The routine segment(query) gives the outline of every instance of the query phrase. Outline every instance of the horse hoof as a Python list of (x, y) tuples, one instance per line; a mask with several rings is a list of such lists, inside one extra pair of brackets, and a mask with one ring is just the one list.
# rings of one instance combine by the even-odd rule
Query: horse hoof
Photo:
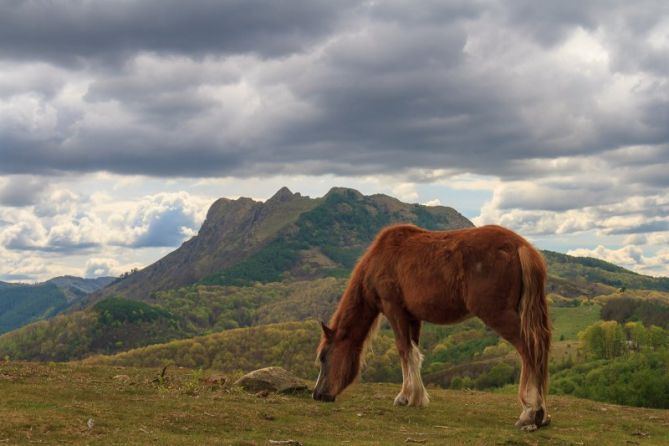
[(539, 426), (539, 427), (543, 427), (548, 426), (551, 422), (551, 417), (550, 415), (546, 415), (544, 419), (541, 422)]
[(551, 421), (550, 415), (546, 414), (543, 409), (536, 411), (532, 410), (524, 411), (519, 418), (515, 424), (515, 426), (519, 428), (523, 431), (532, 432), (536, 430), (541, 427), (544, 427), (549, 425)]
[(408, 398), (402, 393), (401, 393), (397, 395), (394, 401), (394, 405), (397, 406), (404, 406), (408, 405)]

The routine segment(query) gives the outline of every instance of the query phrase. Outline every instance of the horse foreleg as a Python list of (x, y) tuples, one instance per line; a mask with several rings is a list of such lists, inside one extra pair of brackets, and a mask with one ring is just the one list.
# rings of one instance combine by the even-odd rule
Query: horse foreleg
[(400, 357), (400, 361), (402, 372), (402, 376), (403, 380), (402, 387), (400, 391), (397, 395), (394, 400), (394, 405), (399, 406), (404, 406), (408, 404), (409, 400), (408, 394), (410, 395), (408, 387), (407, 366), (406, 362), (404, 358)]
[(421, 372), (421, 368), (423, 357), (415, 341), (417, 341), (420, 333), (420, 321), (417, 321), (404, 311), (393, 308), (391, 309), (386, 308), (385, 314), (388, 319), (395, 334), (395, 339), (399, 354), (402, 368), (403, 380), (402, 388), (400, 392), (396, 397), (394, 401), (394, 405), (426, 406), (429, 402), (429, 397), (422, 381)]
[(421, 375), (421, 368), (423, 360), (423, 356), (416, 344), (412, 342), (408, 357), (407, 368), (408, 394), (408, 405), (415, 406), (427, 406), (429, 403), (429, 396), (424, 386)]

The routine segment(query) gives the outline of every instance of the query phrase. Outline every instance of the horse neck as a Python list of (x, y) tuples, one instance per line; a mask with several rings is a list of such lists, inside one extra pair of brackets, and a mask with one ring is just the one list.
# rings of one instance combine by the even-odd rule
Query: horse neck
[(331, 324), (332, 328), (336, 331), (338, 338), (345, 339), (350, 342), (353, 346), (362, 348), (371, 333), (379, 314), (378, 310), (370, 299), (366, 299), (365, 291), (360, 279), (360, 274), (354, 273), (350, 282), (339, 303), (337, 310), (332, 319)]

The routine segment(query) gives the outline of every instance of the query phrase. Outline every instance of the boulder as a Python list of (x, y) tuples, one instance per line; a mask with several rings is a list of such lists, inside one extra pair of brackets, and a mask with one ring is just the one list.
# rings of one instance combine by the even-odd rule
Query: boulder
[(283, 393), (294, 393), (308, 390), (308, 386), (300, 379), (294, 376), (284, 369), (280, 367), (269, 367), (253, 371), (245, 375), (234, 383), (249, 391), (256, 392), (265, 391)]

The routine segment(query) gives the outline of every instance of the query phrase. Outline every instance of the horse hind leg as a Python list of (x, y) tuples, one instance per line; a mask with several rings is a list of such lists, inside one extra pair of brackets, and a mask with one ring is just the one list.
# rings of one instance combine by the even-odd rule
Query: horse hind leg
[(540, 427), (550, 425), (551, 418), (546, 409), (542, 375), (536, 371), (536, 367), (532, 364), (523, 348), (519, 349), (522, 360), (522, 367), (518, 393), (520, 402), (522, 407), (522, 411), (515, 425), (524, 430), (533, 431)]
[[(518, 395), (522, 407), (522, 411), (515, 425), (521, 429), (531, 431), (550, 423), (550, 417), (546, 411), (544, 381), (541, 374), (531, 360), (529, 349), (533, 347), (525, 343), (520, 334), (520, 317), (516, 312), (507, 311), (492, 317), (480, 317), (484, 322), (506, 340), (514, 346), (519, 353), (522, 365), (518, 391)], [(538, 365), (547, 373), (548, 363)]]

